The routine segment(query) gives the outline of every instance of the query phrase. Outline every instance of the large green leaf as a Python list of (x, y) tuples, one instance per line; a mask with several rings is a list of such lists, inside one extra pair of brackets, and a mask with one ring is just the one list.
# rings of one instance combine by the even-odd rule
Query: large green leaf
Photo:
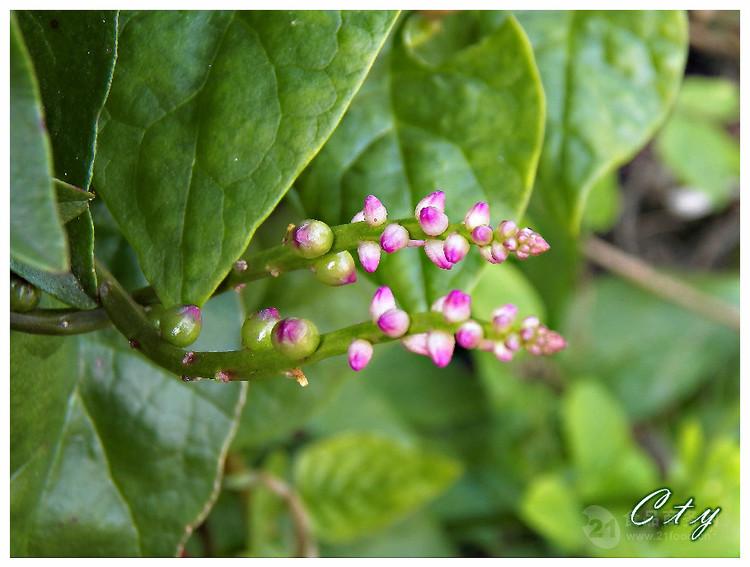
[[(441, 25), (462, 30), (469, 36), (458, 48), (428, 59), (423, 52), (425, 39), (412, 30), (423, 22), (423, 16), (412, 14), (395, 35), (391, 51), (383, 54), (334, 135), (297, 184), (306, 208), (313, 214), (330, 222), (348, 222), (360, 208), (366, 194), (377, 194), (388, 207), (390, 218), (411, 216), (418, 199), (439, 187), (448, 193), (447, 214), (458, 222), (475, 201), (488, 200), (497, 218), (518, 218), (525, 210), (542, 141), (544, 101), (538, 74), (527, 38), (514, 18), (502, 17), (497, 27), (486, 34), (472, 29), (476, 16), (454, 15), (438, 26), (434, 41), (439, 42)], [(391, 286), (404, 306), (418, 310), (451, 286), (468, 288), (483, 262), (474, 252), (450, 272), (440, 272), (417, 250), (405, 250), (384, 259), (375, 277)]]
[(424, 504), (445, 490), (461, 474), (458, 463), (439, 454), (432, 453), (377, 435), (362, 433), (345, 433), (308, 445), (300, 454), (295, 464), (294, 477), (296, 486), (311, 516), (317, 534), (326, 541), (347, 541), (386, 527)]
[(62, 223), (57, 211), (52, 180), (52, 168), (49, 143), (40, 102), (37, 82), (32, 64), (15, 16), (11, 14), (10, 61), (11, 82), (10, 101), (11, 111), (10, 170), (10, 196), (11, 210), (10, 219), (11, 257), (38, 269), (54, 271), (66, 271), (69, 265), (68, 253)]
[[(238, 418), (245, 391), (244, 384), (185, 383), (159, 369), (132, 351), (123, 337), (108, 331), (74, 338), (43, 337), (13, 333), (11, 339), (11, 555), (88, 556), (175, 555), (193, 527), (204, 517), (215, 495), (223, 458)], [(212, 305), (205, 310), (207, 327), (239, 329), (237, 298), (225, 296), (221, 302), (234, 301), (233, 305)], [(230, 343), (221, 332), (211, 332), (212, 343), (200, 347), (237, 347), (237, 332)]]
[(333, 130), (367, 73), (396, 16), (390, 12), (256, 12), (141, 12), (121, 16), (117, 67), (101, 123), (94, 182), (139, 257), (144, 272), (164, 304), (204, 303), (248, 244), (255, 231)]

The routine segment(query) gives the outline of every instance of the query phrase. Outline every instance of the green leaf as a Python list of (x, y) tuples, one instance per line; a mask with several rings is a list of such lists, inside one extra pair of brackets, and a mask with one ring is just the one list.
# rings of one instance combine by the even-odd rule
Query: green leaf
[[(418, 200), (438, 187), (447, 192), (447, 214), (454, 220), (461, 220), (469, 207), (479, 200), (488, 200), (496, 218), (519, 218), (526, 208), (542, 139), (544, 104), (540, 81), (528, 41), (515, 19), (505, 16), (497, 27), (485, 34), (468, 32), (471, 40), (454, 52), (445, 55), (436, 63), (428, 62), (402, 26), (395, 35), (391, 51), (382, 55), (338, 129), (297, 184), (308, 213), (333, 223), (346, 222), (361, 208), (365, 195), (375, 194), (387, 205), (390, 218), (410, 217)], [(379, 282), (391, 285), (402, 305), (409, 309), (424, 309), (428, 302), (452, 287), (469, 288), (484, 263), (475, 252), (450, 272), (440, 272), (418, 250), (406, 250), (385, 257), (375, 275)], [(461, 29), (471, 30), (474, 16), (458, 15), (448, 17)], [(404, 25), (423, 16), (411, 14)]]
[[(174, 556), (193, 528), (203, 519), (215, 497), (223, 458), (237, 421), (246, 388), (241, 384), (185, 383), (152, 365), (129, 348), (124, 338), (109, 331), (72, 338), (46, 337), (11, 333), (11, 556)], [(235, 301), (233, 322), (207, 306), (205, 324), (238, 327), (236, 298), (226, 296)]]
[(145, 275), (165, 305), (205, 302), (247, 246), (254, 233), (333, 130), (366, 75), (396, 16), (390, 12), (253, 11), (249, 12), (143, 12), (121, 16), (118, 60), (111, 91), (100, 126), (98, 154), (94, 172), (95, 184), (137, 254)]
[(583, 546), (583, 518), (580, 505), (572, 489), (558, 475), (549, 474), (533, 479), (523, 498), (520, 510), (521, 517), (534, 529), (561, 549), (571, 552)]
[(79, 309), (94, 309), (98, 304), (88, 295), (77, 278), (71, 273), (56, 273), (37, 269), (11, 258), (10, 265), (11, 270), (44, 291), (52, 295), (67, 305)]
[(344, 542), (384, 528), (407, 515), (438, 495), (458, 478), (460, 470), (458, 463), (439, 454), (431, 453), (376, 435), (360, 433), (345, 433), (308, 445), (300, 454), (295, 464), (294, 474), (295, 484), (312, 518), (316, 533), (325, 541)]
[(10, 164), (11, 244), (11, 258), (41, 270), (66, 271), (69, 266), (68, 253), (62, 223), (57, 210), (52, 182), (50, 149), (40, 102), (37, 82), (31, 61), (14, 14), (11, 14), (10, 60), (11, 78), (10, 104), (11, 108)]
[(58, 210), (62, 221), (66, 223), (79, 215), (88, 209), (88, 202), (94, 198), (94, 194), (80, 189), (58, 179), (54, 179), (54, 184), (58, 206)]
[(737, 84), (729, 79), (717, 77), (691, 76), (685, 78), (676, 102), (676, 112), (693, 116), (693, 117), (719, 123), (729, 123), (739, 120), (739, 89)]

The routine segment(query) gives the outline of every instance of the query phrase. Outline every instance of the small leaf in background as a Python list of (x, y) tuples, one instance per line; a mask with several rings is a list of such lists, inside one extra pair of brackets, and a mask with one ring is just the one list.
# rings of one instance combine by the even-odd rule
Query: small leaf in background
[[(477, 14), (453, 14), (435, 23), (436, 30), (448, 25), (452, 31), (469, 33), (469, 40), (434, 64), (425, 62), (419, 51), (425, 45), (414, 45), (403, 27), (396, 30), (390, 51), (382, 54), (337, 130), (297, 184), (303, 202), (309, 213), (332, 223), (348, 222), (361, 207), (366, 194), (376, 194), (388, 208), (390, 218), (411, 217), (418, 200), (439, 187), (447, 194), (447, 215), (456, 222), (462, 220), (469, 207), (479, 200), (489, 201), (495, 219), (520, 218), (526, 206), (542, 140), (544, 100), (533, 56), (523, 31), (513, 17), (502, 17), (496, 27), (482, 34), (474, 30)], [(474, 253), (449, 272), (441, 273), (417, 250), (405, 250), (384, 258), (375, 276), (379, 282), (390, 286), (406, 309), (420, 309), (452, 287), (469, 289), (483, 261)], [(409, 14), (404, 25), (411, 26), (425, 16)]]
[[(78, 337), (45, 337), (13, 333), (11, 339), (11, 515), (13, 527), (10, 553), (15, 556), (174, 556), (192, 529), (204, 516), (207, 504), (214, 499), (225, 450), (234, 431), (244, 397), (246, 384), (184, 383), (137, 355), (122, 336), (107, 331)], [(207, 305), (205, 311), (207, 324), (221, 317), (225, 326), (239, 326), (235, 296), (227, 299), (235, 301), (233, 323)]]
[(572, 489), (560, 476), (552, 474), (538, 477), (534, 479), (524, 495), (520, 510), (521, 515), (525, 522), (556, 546), (569, 553), (580, 549), (584, 543), (582, 527), (584, 523), (584, 519), (580, 505)]
[(68, 270), (69, 264), (68, 252), (62, 224), (57, 210), (52, 180), (52, 164), (49, 142), (46, 131), (36, 76), (15, 15), (11, 13), (10, 48), (10, 71), (11, 75), (10, 104), (11, 108), (10, 127), (10, 203), (11, 207), (10, 224), (10, 254), (13, 259), (36, 269), (59, 272)]
[(730, 124), (739, 120), (739, 111), (740, 95), (738, 86), (735, 82), (725, 78), (697, 76), (687, 76), (681, 87), (676, 103), (675, 112), (718, 123)]
[(298, 456), (294, 469), (294, 484), (303, 499), (312, 518), (316, 533), (323, 540), (333, 542), (349, 541), (386, 527), (416, 510), (448, 488), (460, 476), (460, 467), (458, 463), (442, 455), (428, 452), (384, 437), (362, 433), (352, 433), (334, 436), (306, 446)]
[(116, 72), (100, 126), (94, 184), (137, 253), (144, 272), (164, 305), (205, 302), (249, 243), (255, 230), (274, 208), (299, 173), (327, 139), (359, 87), (393, 23), (395, 13), (380, 11), (354, 12), (153, 12), (122, 14)]

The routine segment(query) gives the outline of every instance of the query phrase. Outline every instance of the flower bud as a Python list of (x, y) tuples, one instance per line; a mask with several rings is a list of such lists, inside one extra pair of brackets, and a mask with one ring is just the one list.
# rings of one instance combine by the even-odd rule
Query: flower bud
[(320, 340), (319, 332), (315, 324), (306, 319), (296, 318), (289, 318), (278, 321), (273, 328), (271, 335), (272, 344), (275, 349), (287, 357), (293, 360), (299, 360), (310, 356), (318, 347)]
[(454, 265), (446, 259), (444, 251), (444, 244), (442, 240), (428, 240), (425, 244), (424, 249), (427, 256), (439, 269), (450, 270)]
[(444, 304), (447, 296), (441, 296), (434, 301), (431, 306), (431, 311), (435, 312), (442, 313)]
[(427, 341), (428, 333), (422, 333), (418, 334), (410, 335), (400, 339), (405, 348), (414, 353), (427, 356), (429, 353), (427, 346)]
[(178, 347), (185, 347), (196, 341), (200, 333), (202, 326), (202, 318), (200, 308), (194, 305), (182, 305), (163, 310), (160, 317), (160, 333), (163, 339)]
[(365, 221), (372, 226), (379, 226), (385, 223), (387, 219), (387, 209), (375, 195), (369, 195), (365, 198), (363, 212)]
[(386, 286), (382, 286), (377, 289), (370, 304), (369, 310), (373, 322), (377, 323), (378, 320), (385, 312), (396, 308), (396, 301), (390, 288)]
[(381, 236), (380, 243), (383, 250), (387, 253), (393, 253), (407, 246), (410, 240), (410, 235), (406, 228), (396, 223), (392, 223), (385, 228)]
[(452, 358), (455, 346), (455, 340), (452, 334), (439, 330), (435, 330), (428, 333), (427, 342), (428, 351), (431, 358), (435, 365), (442, 368), (448, 365)]
[(514, 333), (507, 336), (504, 343), (505, 347), (512, 352), (518, 351), (521, 345), (519, 335)]
[(350, 345), (348, 349), (348, 361), (351, 368), (355, 371), (360, 371), (366, 367), (372, 358), (373, 352), (373, 347), (371, 343), (362, 339), (355, 339)]
[(448, 322), (455, 323), (461, 322), (467, 320), (471, 315), (471, 297), (467, 294), (459, 290), (452, 290), (446, 297), (443, 307), (443, 315)]
[(27, 312), (35, 309), (39, 302), (41, 294), (38, 288), (24, 279), (11, 273), (10, 284), (10, 310), (14, 312)]
[(492, 324), (494, 329), (499, 333), (503, 333), (509, 330), (517, 315), (518, 309), (514, 304), (507, 304), (494, 310), (492, 314)]
[(362, 241), (358, 247), (358, 254), (361, 265), (366, 272), (371, 273), (376, 271), (381, 259), (381, 248), (377, 243), (370, 241)]
[(492, 242), (494, 235), (493, 231), (491, 227), (486, 225), (482, 225), (475, 227), (472, 231), (471, 236), (473, 241), (478, 245), (483, 246), (488, 245)]
[(420, 214), (422, 209), (429, 206), (437, 209), (441, 212), (445, 212), (445, 205), (446, 203), (445, 192), (438, 190), (430, 194), (420, 200), (415, 209), (415, 218), (420, 219)]
[(501, 264), (506, 260), (508, 256), (508, 252), (506, 248), (501, 244), (497, 242), (493, 242), (490, 246), (490, 251), (493, 258), (496, 264)]
[(418, 221), (422, 229), (427, 235), (434, 236), (441, 235), (447, 228), (449, 224), (449, 219), (445, 213), (432, 206), (426, 206), (420, 210)]
[(409, 316), (405, 311), (395, 308), (387, 311), (380, 316), (377, 321), (377, 325), (383, 333), (392, 338), (398, 338), (404, 335), (408, 330), (410, 322)]
[(313, 272), (318, 280), (327, 285), (334, 286), (341, 286), (353, 283), (357, 281), (355, 262), (350, 252), (345, 250), (341, 252), (329, 254), (315, 261), (312, 267)]
[(275, 308), (272, 307), (263, 309), (248, 316), (242, 326), (241, 335), (242, 343), (245, 348), (252, 350), (271, 348), (271, 334), (274, 326), (280, 319), (280, 312)]
[(502, 362), (508, 362), (512, 360), (513, 356), (513, 352), (506, 347), (502, 342), (496, 342), (494, 348), (493, 353), (498, 360)]
[(518, 229), (516, 224), (512, 221), (508, 220), (505, 220), (498, 224), (497, 231), (497, 239), (502, 242), (510, 238), (515, 236)]
[(467, 213), (464, 220), (464, 224), (469, 231), (472, 231), (480, 225), (490, 225), (490, 210), (489, 205), (485, 202), (477, 202)]
[(480, 255), (488, 262), (492, 264), (497, 264), (498, 262), (492, 253), (492, 245), (484, 246), (479, 248)]
[(352, 223), (363, 222), (365, 221), (364, 212), (362, 209), (361, 211), (357, 212), (352, 218), (350, 222)]
[(293, 229), (292, 238), (291, 242), (293, 247), (302, 257), (310, 259), (321, 256), (329, 251), (333, 243), (333, 233), (330, 227), (325, 223), (321, 221), (313, 219), (307, 219), (298, 226)]
[(529, 247), (529, 254), (535, 256), (539, 255), (549, 250), (550, 246), (542, 236), (537, 233), (533, 233), (528, 243)]
[(447, 260), (454, 264), (461, 261), (468, 253), (470, 248), (470, 244), (464, 237), (457, 233), (452, 233), (444, 240), (444, 253)]
[(457, 331), (455, 335), (457, 343), (462, 347), (466, 349), (473, 349), (478, 347), (483, 338), (483, 329), (481, 325), (475, 321), (469, 320), (462, 324)]

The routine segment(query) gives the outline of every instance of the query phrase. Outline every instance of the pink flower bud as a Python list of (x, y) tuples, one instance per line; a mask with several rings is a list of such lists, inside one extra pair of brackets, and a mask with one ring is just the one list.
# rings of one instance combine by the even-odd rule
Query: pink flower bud
[(357, 372), (365, 368), (371, 360), (373, 352), (373, 347), (371, 343), (362, 339), (355, 339), (350, 345), (348, 349), (348, 361), (351, 368)]
[(495, 261), (494, 263), (499, 264), (503, 263), (508, 257), (508, 252), (506, 248), (501, 244), (497, 242), (493, 242), (490, 247), (490, 251), (492, 256)]
[(554, 331), (550, 331), (547, 337), (545, 352), (545, 354), (552, 354), (566, 348), (567, 344), (565, 340), (561, 335)]
[(494, 329), (498, 332), (502, 333), (507, 331), (513, 323), (518, 313), (518, 308), (512, 304), (507, 304), (494, 310), (492, 314), (492, 324)]
[(350, 222), (352, 223), (363, 222), (365, 221), (364, 211), (362, 210), (358, 212), (357, 212), (352, 218)]
[(377, 289), (374, 295), (369, 308), (370, 314), (373, 322), (377, 322), (381, 315), (390, 310), (396, 308), (396, 301), (390, 288), (386, 286), (382, 286)]
[(518, 230), (516, 234), (516, 239), (519, 244), (526, 244), (529, 240), (533, 233), (531, 229), (527, 227)]
[(481, 225), (490, 225), (490, 210), (489, 205), (485, 202), (477, 202), (467, 213), (464, 220), (464, 224), (469, 231), (472, 231)]
[(436, 208), (441, 212), (445, 212), (445, 202), (446, 204), (445, 193), (439, 190), (428, 195), (419, 201), (415, 209), (415, 218), (419, 219), (421, 211), (424, 207), (430, 206)]
[(549, 250), (550, 246), (542, 236), (536, 233), (534, 233), (529, 241), (530, 255), (536, 256), (541, 254)]
[(396, 223), (394, 223), (387, 225), (381, 236), (380, 243), (383, 250), (387, 253), (393, 253), (407, 246), (410, 240), (408, 231), (402, 226)]
[(505, 220), (498, 224), (497, 231), (497, 237), (499, 241), (504, 241), (510, 238), (515, 236), (518, 229), (516, 224), (512, 221), (508, 220)]
[(443, 307), (447, 296), (441, 296), (435, 300), (431, 306), (431, 311), (436, 312), (440, 312), (440, 314), (443, 310)]
[(422, 229), (427, 235), (434, 236), (441, 235), (447, 228), (450, 222), (446, 214), (436, 208), (431, 206), (427, 206), (422, 208), (419, 214), (419, 223)]
[(493, 351), (495, 356), (499, 361), (504, 362), (508, 362), (512, 360), (513, 356), (513, 352), (506, 347), (502, 342), (496, 342)]
[(442, 240), (428, 240), (425, 244), (424, 249), (427, 256), (439, 269), (450, 270), (454, 265), (446, 259), (444, 251), (444, 244)]
[(512, 251), (516, 251), (518, 247), (518, 243), (516, 239), (514, 238), (509, 238), (505, 240), (504, 240), (502, 244), (507, 250)]
[(450, 262), (454, 264), (461, 261), (468, 253), (470, 248), (469, 242), (464, 237), (457, 233), (452, 233), (444, 240), (444, 251), (446, 259)]
[(536, 328), (540, 326), (540, 321), (538, 317), (532, 316), (528, 316), (522, 320), (521, 325), (522, 328)]
[(444, 367), (448, 365), (452, 358), (455, 346), (455, 340), (453, 335), (444, 331), (436, 330), (428, 333), (427, 344), (429, 354), (433, 362), (439, 367)]
[(403, 336), (408, 330), (410, 322), (409, 316), (405, 311), (395, 308), (387, 311), (380, 316), (377, 321), (377, 325), (383, 333), (392, 338), (397, 338)]
[(486, 225), (482, 225), (475, 227), (472, 231), (471, 236), (473, 241), (478, 245), (483, 246), (490, 244), (492, 241), (494, 236), (493, 231), (491, 227)]
[(376, 271), (380, 262), (381, 256), (381, 248), (377, 243), (370, 241), (362, 241), (358, 247), (358, 255), (362, 266), (365, 271), (371, 273)]
[(455, 323), (461, 322), (467, 320), (471, 315), (471, 297), (467, 294), (459, 290), (452, 290), (446, 297), (443, 306), (443, 315), (448, 322)]
[(519, 335), (515, 334), (510, 334), (505, 340), (504, 344), (506, 348), (513, 352), (518, 351), (521, 345), (520, 343), (520, 339)]
[(421, 333), (419, 334), (410, 335), (400, 339), (405, 348), (414, 353), (427, 356), (429, 353), (427, 346), (427, 333)]
[(480, 255), (488, 262), (492, 264), (496, 264), (499, 262), (495, 258), (492, 253), (492, 246), (483, 246), (479, 248)]
[(473, 349), (478, 347), (483, 338), (483, 329), (481, 325), (475, 321), (469, 320), (462, 324), (457, 331), (455, 335), (457, 343), (462, 347), (468, 349)]
[(369, 195), (365, 198), (364, 205), (364, 209), (363, 209), (365, 221), (372, 226), (379, 226), (385, 223), (387, 219), (387, 209), (375, 195)]

